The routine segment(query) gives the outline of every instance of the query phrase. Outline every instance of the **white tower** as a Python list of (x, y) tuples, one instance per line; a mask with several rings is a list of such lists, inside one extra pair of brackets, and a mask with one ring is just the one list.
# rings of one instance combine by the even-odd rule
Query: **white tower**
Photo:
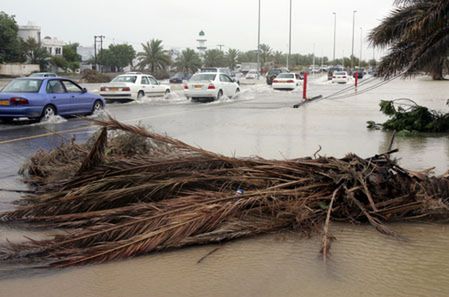
[(197, 40), (198, 44), (197, 49), (198, 50), (200, 54), (204, 54), (207, 49), (207, 39), (203, 30), (201, 32), (200, 30)]

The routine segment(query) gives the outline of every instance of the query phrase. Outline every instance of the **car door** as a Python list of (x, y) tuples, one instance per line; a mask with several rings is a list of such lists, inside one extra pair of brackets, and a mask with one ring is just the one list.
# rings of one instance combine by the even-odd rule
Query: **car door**
[(224, 74), (220, 74), (220, 83), (223, 85), (224, 93), (227, 97), (231, 97), (233, 96), (235, 92), (234, 87), (232, 81), (228, 76)]
[(146, 96), (152, 96), (153, 91), (151, 86), (150, 81), (147, 76), (141, 76), (140, 83), (143, 90)]
[(71, 96), (72, 104), (70, 112), (76, 114), (88, 113), (91, 111), (93, 104), (91, 96), (87, 92), (83, 92), (82, 88), (73, 82), (69, 80), (63, 80), (62, 83), (63, 83), (68, 94)]
[(151, 84), (152, 96), (162, 96), (165, 92), (166, 91), (161, 89), (164, 88), (161, 86), (157, 80), (153, 77), (149, 76), (148, 78)]
[(61, 80), (57, 79), (52, 79), (54, 80), (49, 80), (46, 87), (46, 91), (49, 101), (55, 106), (57, 110), (57, 114), (65, 115), (63, 114), (69, 114), (72, 108), (73, 103), (72, 96), (66, 92), (66, 90)]

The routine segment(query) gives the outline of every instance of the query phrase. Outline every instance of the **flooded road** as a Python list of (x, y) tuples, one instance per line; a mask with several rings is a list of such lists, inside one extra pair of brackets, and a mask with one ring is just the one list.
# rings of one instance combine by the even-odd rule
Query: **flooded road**
[[(333, 243), (331, 260), (325, 265), (319, 256), (320, 238), (304, 239), (295, 234), (270, 235), (226, 244), (199, 264), (198, 260), (217, 246), (208, 246), (151, 255), (137, 259), (109, 264), (35, 275), (21, 274), (0, 281), (0, 296), (62, 296), (94, 296), (333, 296), (449, 296), (449, 227), (445, 225), (415, 224), (392, 226), (407, 240), (396, 240), (379, 234), (369, 226), (334, 225), (333, 233), (338, 239)], [(277, 92), (264, 85), (244, 86), (239, 97), (206, 104), (193, 104), (176, 92), (170, 99), (146, 99), (140, 103), (109, 105), (108, 112), (120, 120), (130, 123), (139, 123), (203, 148), (228, 155), (245, 156), (253, 155), (279, 159), (313, 155), (321, 145), (320, 155), (341, 157), (350, 152), (366, 157), (385, 152), (390, 144), (391, 133), (366, 130), (366, 120), (381, 122), (386, 119), (379, 111), (379, 100), (407, 97), (432, 108), (447, 112), (446, 102), (449, 91), (449, 83), (415, 79), (396, 81), (366, 93), (361, 92), (363, 86), (359, 88), (360, 96), (338, 99), (327, 99), (311, 103), (298, 109), (291, 107), (300, 101), (301, 91)], [(18, 189), (23, 188), (16, 173), (23, 162), (38, 149), (48, 149), (74, 137), (79, 141), (85, 141), (94, 130), (89, 122), (79, 119), (69, 119), (55, 122), (29, 125), (0, 125), (0, 188)], [(401, 150), (396, 156), (401, 164), (409, 169), (420, 170), (435, 167), (436, 174), (443, 174), (449, 167), (449, 135), (397, 137), (394, 146)], [(310, 87), (310, 96), (321, 94), (326, 96), (345, 88), (317, 78)], [(18, 198), (17, 194), (0, 191), (0, 210), (10, 209), (12, 200)], [(24, 235), (12, 230), (0, 229), (0, 240), (20, 238)], [(353, 91), (343, 93), (353, 95)]]

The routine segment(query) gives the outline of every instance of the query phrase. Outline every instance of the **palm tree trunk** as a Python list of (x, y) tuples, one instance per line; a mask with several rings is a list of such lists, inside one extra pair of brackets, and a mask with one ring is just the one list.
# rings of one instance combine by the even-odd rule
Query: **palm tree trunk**
[(430, 72), (431, 75), (433, 80), (442, 80), (444, 79), (443, 72), (444, 65), (445, 59), (441, 59), (440, 63), (433, 65)]

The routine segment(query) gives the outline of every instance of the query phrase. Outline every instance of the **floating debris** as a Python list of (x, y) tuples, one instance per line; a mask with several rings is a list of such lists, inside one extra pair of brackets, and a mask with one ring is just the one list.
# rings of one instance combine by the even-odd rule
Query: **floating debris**
[(188, 145), (184, 142), (109, 118), (105, 120), (94, 120), (101, 128), (93, 140), (81, 145), (71, 142), (49, 152), (40, 151), (34, 155), (21, 171), (25, 180), (36, 192), (24, 196), (16, 210), (0, 214), (0, 221), (9, 225), (24, 224), (28, 227), (52, 230), (65, 230), (48, 239), (4, 244), (0, 247), (0, 259), (5, 263), (33, 264), (42, 267), (65, 267), (107, 262), (174, 248), (223, 242), (272, 232), (293, 231), (307, 235), (322, 233), (322, 253), (325, 260), (328, 255), (332, 239), (329, 227), (332, 221), (352, 223), (368, 223), (384, 234), (396, 236), (384, 223), (398, 221), (447, 219), (449, 214), (449, 181), (446, 176), (434, 177), (425, 173), (405, 170), (390, 159), (391, 152), (366, 159), (350, 154), (341, 159), (322, 157), (287, 160), (267, 160), (260, 158), (238, 158), (228, 157)]
[(419, 105), (412, 100), (404, 98), (389, 101), (382, 100), (380, 103), (381, 111), (382, 112), (391, 118), (381, 125), (370, 120), (367, 124), (369, 129), (382, 129), (388, 131), (396, 131), (404, 135), (419, 132), (431, 132), (429, 133), (445, 132), (449, 132), (449, 113), (443, 113), (435, 111)]

